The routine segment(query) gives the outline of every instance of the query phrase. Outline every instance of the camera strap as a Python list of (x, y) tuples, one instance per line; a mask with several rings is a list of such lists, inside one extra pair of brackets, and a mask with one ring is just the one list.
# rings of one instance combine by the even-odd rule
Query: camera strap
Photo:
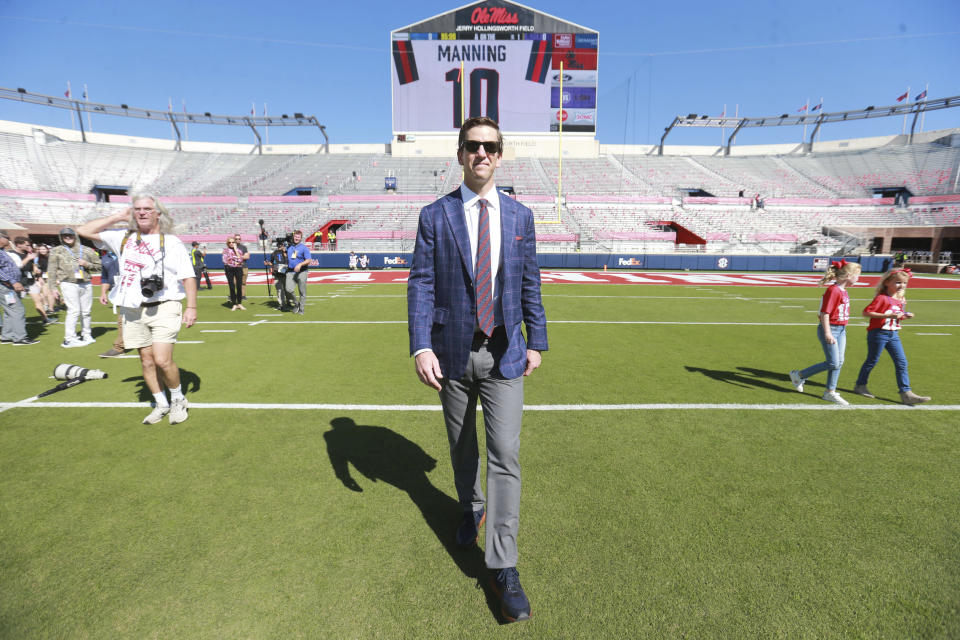
[[(159, 243), (159, 247), (161, 255), (160, 268), (160, 273), (159, 275), (162, 283), (164, 279), (165, 244), (165, 234), (160, 233)], [(136, 243), (138, 245), (142, 243), (141, 233), (137, 230), (136, 239)], [(125, 246), (126, 241), (132, 233), (132, 231), (128, 231), (124, 239), (124, 243), (120, 246)]]

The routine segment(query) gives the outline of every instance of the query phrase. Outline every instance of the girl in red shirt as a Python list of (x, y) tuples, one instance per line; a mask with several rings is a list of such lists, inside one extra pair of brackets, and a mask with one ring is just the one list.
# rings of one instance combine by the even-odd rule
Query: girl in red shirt
[(843, 365), (846, 341), (846, 327), (849, 317), (849, 295), (846, 288), (856, 283), (861, 271), (861, 264), (833, 261), (819, 284), (823, 285), (834, 280), (823, 295), (819, 316), (820, 320), (817, 329), (817, 335), (823, 349), (826, 359), (822, 362), (810, 366), (802, 370), (792, 370), (789, 374), (791, 382), (798, 392), (802, 392), (806, 379), (822, 371), (827, 371), (826, 389), (822, 397), (824, 400), (841, 405), (850, 404), (836, 393), (840, 370)]
[(886, 349), (893, 359), (899, 391), (902, 403), (910, 405), (927, 402), (932, 398), (914, 394), (911, 390), (907, 367), (908, 363), (899, 338), (900, 323), (902, 319), (911, 319), (914, 314), (906, 311), (905, 293), (911, 273), (909, 269), (899, 268), (887, 272), (877, 285), (875, 299), (863, 310), (863, 316), (870, 319), (867, 335), (868, 354), (860, 370), (854, 391), (858, 394), (871, 398), (876, 397), (866, 388), (870, 373), (877, 363), (883, 350)]

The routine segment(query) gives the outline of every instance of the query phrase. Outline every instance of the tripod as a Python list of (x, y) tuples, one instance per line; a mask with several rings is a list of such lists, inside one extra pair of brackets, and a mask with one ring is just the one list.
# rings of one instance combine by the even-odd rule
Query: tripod
[[(259, 218), (258, 223), (260, 227), (260, 232), (259, 236), (261, 252), (264, 258), (264, 262), (266, 262), (267, 252), (267, 243), (268, 235), (264, 227), (264, 220)], [(272, 298), (270, 282), (270, 268), (264, 264), (264, 269), (266, 278), (267, 294), (268, 299)]]

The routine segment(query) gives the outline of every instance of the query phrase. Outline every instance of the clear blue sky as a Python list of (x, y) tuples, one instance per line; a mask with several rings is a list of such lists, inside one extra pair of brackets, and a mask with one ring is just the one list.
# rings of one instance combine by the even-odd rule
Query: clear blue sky
[[(259, 2), (120, 2), (116, 0), (0, 0), (0, 86), (62, 96), (69, 80), (76, 98), (87, 84), (90, 100), (164, 110), (170, 98), (178, 110), (185, 99), (189, 111), (234, 115), (249, 114), (253, 102), (260, 115), (266, 102), (270, 116), (298, 111), (318, 116), (335, 143), (389, 142), (391, 134), (389, 31), (467, 4), (429, 0), (414, 3), (313, 1)], [(557, 1), (522, 3), (600, 32), (598, 139), (603, 143), (656, 143), (675, 115), (692, 113), (719, 115), (726, 104), (727, 114), (761, 116), (794, 113), (809, 100), (815, 105), (823, 96), (826, 112), (892, 104), (910, 86), (911, 100), (929, 83), (930, 97), (960, 96), (960, 2), (956, 0), (862, 0), (796, 3), (779, 0), (653, 2)], [(0, 100), (0, 119), (70, 127), (70, 113)], [(904, 122), (900, 117), (824, 127), (823, 139), (898, 134)], [(95, 115), (94, 131), (170, 137), (170, 125)], [(737, 143), (800, 141), (801, 128), (743, 130)], [(210, 126), (191, 128), (190, 139), (253, 142), (250, 130)], [(684, 130), (671, 133), (671, 144), (719, 144), (719, 130)], [(271, 143), (322, 142), (319, 131), (304, 129), (270, 130)], [(925, 130), (960, 126), (960, 108), (927, 114)]]

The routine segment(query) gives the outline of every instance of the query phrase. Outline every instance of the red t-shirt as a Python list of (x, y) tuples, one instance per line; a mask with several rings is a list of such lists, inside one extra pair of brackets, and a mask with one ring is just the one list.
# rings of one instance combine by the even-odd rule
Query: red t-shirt
[(831, 325), (847, 325), (849, 318), (849, 295), (845, 288), (842, 288), (836, 285), (831, 285), (826, 291), (823, 296), (820, 312), (829, 315), (829, 321)]
[[(890, 311), (903, 312), (905, 307), (905, 303), (890, 296), (883, 294), (879, 294), (874, 299), (864, 310), (866, 312), (881, 313), (885, 313)], [(897, 331), (901, 328), (899, 319), (892, 317), (879, 318), (877, 317), (871, 317), (867, 331), (879, 329)]]

